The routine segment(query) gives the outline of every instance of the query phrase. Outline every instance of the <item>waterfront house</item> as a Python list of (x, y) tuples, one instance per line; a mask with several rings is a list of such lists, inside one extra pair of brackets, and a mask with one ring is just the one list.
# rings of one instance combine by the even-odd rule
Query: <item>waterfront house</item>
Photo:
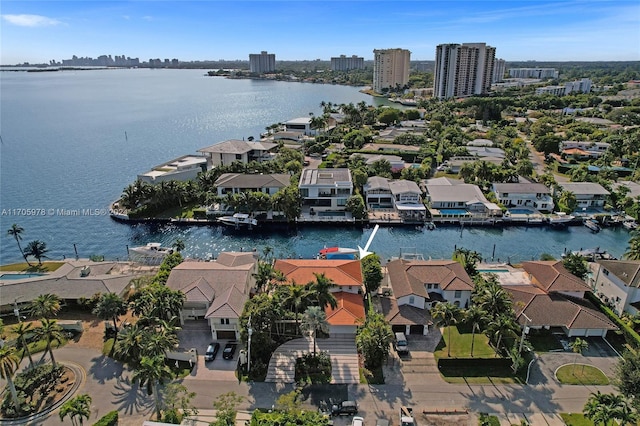
[(317, 130), (311, 128), (311, 117), (302, 117), (298, 118), (292, 119), (283, 123), (285, 127), (285, 132), (298, 132), (308, 136), (312, 136), (316, 134)]
[(387, 273), (384, 278), (382, 288), (395, 300), (387, 300), (382, 306), (384, 314), (390, 322), (395, 331), (400, 331), (410, 334), (427, 334), (430, 318), (427, 312), (438, 302), (449, 302), (462, 308), (469, 306), (474, 284), (470, 277), (459, 263), (452, 260), (415, 260), (397, 259), (387, 263)]
[(432, 211), (432, 214), (444, 214), (438, 210), (457, 209), (461, 209), (473, 213), (479, 213), (498, 216), (501, 215), (501, 209), (494, 203), (489, 202), (477, 185), (467, 184), (461, 180), (442, 177), (423, 181), (423, 186), (426, 193), (426, 199), (430, 209), (439, 211)]
[(185, 294), (186, 300), (180, 315), (180, 321), (183, 325), (187, 322), (193, 324), (201, 322), (209, 325), (212, 340), (225, 339), (240, 339), (240, 328), (239, 319), (245, 303), (249, 298), (250, 291), (255, 287), (255, 274), (257, 273), (258, 261), (256, 254), (247, 252), (222, 252), (215, 261), (206, 262), (200, 261), (185, 261), (172, 269), (166, 285), (173, 290), (179, 290)]
[(559, 184), (563, 191), (567, 191), (571, 192), (576, 196), (577, 206), (576, 212), (578, 212), (582, 209), (595, 208), (603, 208), (607, 198), (610, 193), (603, 187), (600, 184), (592, 182), (564, 182)]
[(138, 175), (137, 179), (142, 182), (153, 184), (172, 180), (181, 181), (186, 181), (196, 179), (198, 173), (207, 171), (207, 157), (198, 155), (185, 155), (157, 166), (153, 168), (149, 171)]
[(545, 212), (549, 212), (553, 211), (554, 205), (550, 190), (544, 184), (525, 182), (523, 183), (493, 183), (493, 190), (499, 202), (508, 208), (517, 207), (528, 207)]
[(235, 162), (239, 162), (246, 164), (252, 161), (263, 161), (272, 160), (275, 156), (270, 152), (279, 145), (274, 143), (258, 141), (259, 142), (239, 140), (229, 140), (207, 147), (197, 150), (207, 158), (207, 169), (223, 165), (229, 165)]
[(336, 285), (330, 290), (338, 303), (337, 309), (333, 309), (329, 306), (325, 307), (325, 311), (330, 328), (330, 333), (349, 334), (355, 335), (359, 321), (364, 319), (364, 304), (362, 294), (364, 290), (360, 260), (330, 259), (277, 259), (274, 264), (274, 269), (281, 272), (287, 280), (276, 284), (283, 285), (305, 285), (316, 281), (316, 274), (322, 274)]
[(269, 195), (273, 195), (283, 188), (289, 186), (291, 177), (289, 174), (254, 174), (224, 173), (214, 183), (218, 196), (224, 196), (229, 193), (233, 194), (247, 192), (261, 192)]
[(612, 190), (614, 191), (618, 191), (620, 187), (625, 187), (629, 190), (626, 196), (633, 199), (637, 202), (638, 198), (640, 195), (640, 184), (632, 181), (618, 181), (620, 182), (615, 182), (611, 184)]
[(502, 286), (511, 296), (517, 320), (522, 326), (537, 329), (549, 329), (565, 333), (568, 337), (585, 336), (599, 336), (604, 337), (609, 330), (616, 330), (616, 326), (590, 302), (583, 296), (590, 289), (584, 281), (576, 277), (566, 270), (561, 261), (533, 261), (522, 263), (522, 269), (518, 270), (509, 268), (508, 272), (498, 271), (495, 275)]
[(347, 200), (353, 193), (353, 184), (350, 171), (346, 168), (324, 169), (315, 169), (307, 168), (302, 170), (299, 185), (299, 189), (303, 202), (303, 208), (308, 208), (311, 214), (323, 213), (323, 211), (340, 212), (344, 211)]
[(392, 180), (385, 178), (376, 176), (370, 177), (364, 186), (365, 200), (368, 208), (394, 208), (402, 219), (423, 220), (426, 218), (426, 208), (422, 202), (422, 192), (416, 183), (408, 180)]
[(590, 268), (592, 272), (588, 280), (592, 292), (596, 295), (619, 315), (625, 312), (632, 315), (637, 315), (640, 311), (640, 261), (634, 260), (598, 260), (590, 264)]

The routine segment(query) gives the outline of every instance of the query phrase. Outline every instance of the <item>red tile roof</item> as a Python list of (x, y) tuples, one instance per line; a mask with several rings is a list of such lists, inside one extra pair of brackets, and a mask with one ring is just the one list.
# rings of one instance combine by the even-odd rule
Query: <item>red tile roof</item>
[(360, 261), (356, 260), (324, 259), (279, 259), (275, 261), (274, 269), (281, 271), (288, 280), (284, 284), (289, 284), (293, 281), (300, 285), (306, 285), (307, 283), (316, 281), (315, 273), (319, 274), (324, 273), (325, 277), (329, 279), (339, 286), (362, 286), (363, 280)]
[(332, 309), (329, 305), (325, 310), (327, 321), (330, 325), (358, 325), (365, 319), (364, 303), (361, 295), (359, 294), (344, 292), (337, 292), (332, 294), (336, 298), (337, 304), (336, 309)]

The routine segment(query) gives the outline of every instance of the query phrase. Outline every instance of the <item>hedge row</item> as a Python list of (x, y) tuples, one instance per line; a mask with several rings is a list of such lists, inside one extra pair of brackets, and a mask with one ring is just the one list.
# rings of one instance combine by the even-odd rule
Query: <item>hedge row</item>
[(601, 301), (598, 297), (589, 292), (586, 293), (588, 299), (596, 305), (601, 311), (607, 315), (609, 319), (613, 321), (621, 330), (625, 338), (626, 342), (630, 345), (635, 348), (640, 348), (640, 335), (620, 319), (618, 315), (610, 308)]
[(118, 411), (111, 411), (104, 416), (93, 425), (95, 426), (117, 426), (118, 424)]

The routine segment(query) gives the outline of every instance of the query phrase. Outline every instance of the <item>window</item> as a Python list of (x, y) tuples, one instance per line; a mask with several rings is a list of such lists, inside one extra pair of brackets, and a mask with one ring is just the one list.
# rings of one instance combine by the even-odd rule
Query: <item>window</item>
[(603, 269), (603, 274), (607, 276), (609, 275), (609, 271), (607, 269)]
[(427, 284), (427, 289), (432, 289), (432, 284)]
[(414, 304), (415, 302), (415, 298), (414, 296), (410, 296), (409, 300), (409, 304)]
[(242, 155), (240, 154), (235, 154), (236, 161), (237, 160), (242, 160)]
[(439, 287), (439, 285), (437, 284), (433, 284), (433, 289), (438, 289)]
[(454, 297), (456, 298), (460, 298), (461, 296), (461, 290), (455, 290)]
[(230, 323), (228, 318), (221, 318), (220, 320), (220, 324), (224, 325), (228, 325)]

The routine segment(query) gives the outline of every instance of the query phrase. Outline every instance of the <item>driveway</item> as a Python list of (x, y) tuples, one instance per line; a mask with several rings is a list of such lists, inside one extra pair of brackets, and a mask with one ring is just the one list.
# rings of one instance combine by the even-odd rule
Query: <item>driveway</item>
[(225, 345), (229, 340), (219, 340), (220, 349), (214, 361), (208, 362), (204, 362), (204, 354), (208, 345), (212, 341), (211, 334), (208, 324), (191, 321), (193, 322), (188, 323), (178, 332), (179, 344), (179, 350), (186, 351), (193, 347), (198, 351), (197, 364), (188, 378), (196, 380), (227, 381), (237, 380), (235, 373), (240, 348), (238, 346), (233, 360), (224, 360), (222, 357), (222, 351)]

